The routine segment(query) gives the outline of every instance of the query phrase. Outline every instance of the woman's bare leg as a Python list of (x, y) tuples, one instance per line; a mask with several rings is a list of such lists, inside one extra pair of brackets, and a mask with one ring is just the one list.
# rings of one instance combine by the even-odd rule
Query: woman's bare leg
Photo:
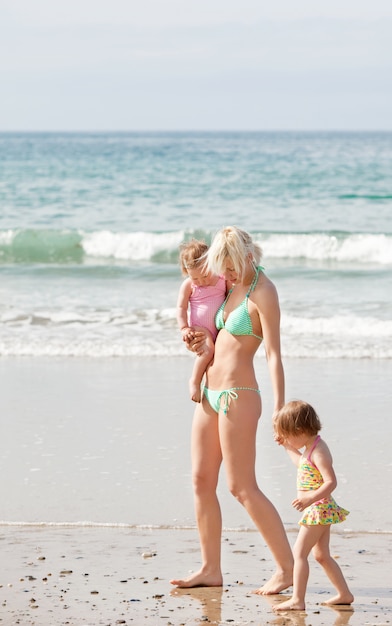
[(220, 437), (227, 478), (230, 490), (246, 509), (271, 551), (276, 563), (276, 571), (269, 581), (254, 593), (261, 594), (276, 594), (292, 585), (293, 565), (293, 558), (290, 546), (280, 517), (274, 506), (258, 487), (255, 474), (255, 465), (256, 451), (255, 446), (258, 421), (261, 411), (261, 399), (254, 391), (238, 390), (238, 399), (231, 400), (227, 416), (222, 411), (219, 416)]
[(202, 566), (199, 571), (184, 579), (174, 579), (170, 581), (173, 585), (180, 587), (215, 586), (221, 586), (223, 582), (220, 563), (221, 557), (221, 538), (222, 524), (220, 507), (216, 493), (219, 471), (222, 459), (219, 437), (217, 415), (212, 410), (204, 397), (202, 402), (196, 409), (193, 422), (192, 433), (192, 469), (194, 489), (195, 509), (202, 555)]
[(326, 531), (321, 537), (313, 549), (313, 555), (323, 568), (329, 579), (337, 591), (337, 595), (324, 602), (325, 605), (349, 605), (354, 601), (354, 597), (350, 591), (341, 569), (335, 559), (330, 554), (330, 550), (329, 546), (330, 542), (330, 526), (326, 526)]

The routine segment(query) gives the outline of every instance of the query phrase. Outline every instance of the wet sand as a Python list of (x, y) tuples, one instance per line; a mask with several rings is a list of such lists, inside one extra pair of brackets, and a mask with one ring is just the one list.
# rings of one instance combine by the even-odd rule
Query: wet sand
[[(13, 624), (51, 626), (63, 624), (101, 626), (124, 624), (156, 626), (160, 624), (178, 626), (185, 624), (195, 626), (201, 623), (240, 625), (251, 624), (268, 624), (301, 626), (342, 625), (361, 626), (368, 624), (386, 625), (390, 623), (392, 612), (392, 590), (391, 579), (392, 535), (334, 532), (332, 538), (332, 554), (338, 559), (355, 597), (352, 607), (329, 607), (321, 605), (334, 593), (320, 566), (312, 561), (307, 597), (307, 611), (274, 614), (273, 606), (287, 597), (285, 593), (269, 597), (251, 594), (270, 576), (273, 569), (271, 557), (256, 532), (224, 531), (222, 558), (225, 585), (221, 588), (182, 590), (171, 587), (169, 580), (172, 576), (183, 575), (200, 564), (196, 530), (192, 529), (157, 529), (98, 527), (14, 527), (1, 528), (0, 624)], [(296, 536), (293, 531), (289, 536), (292, 543)]]
[[(18, 522), (89, 522), (177, 526), (194, 525), (190, 454), (190, 434), (194, 405), (188, 397), (187, 382), (193, 364), (191, 358), (112, 359), (2, 358), (0, 362), (1, 395), (0, 492), (3, 498), (0, 520)], [(334, 495), (339, 504), (351, 512), (344, 528), (357, 531), (392, 530), (392, 506), (384, 499), (392, 481), (390, 454), (392, 422), (389, 418), (392, 374), (392, 361), (330, 360), (286, 360), (287, 399), (302, 398), (313, 403), (323, 423), (322, 434), (332, 451), (338, 484)], [(295, 492), (296, 469), (283, 449), (273, 442), (271, 422), (272, 404), (270, 381), (264, 357), (255, 360), (263, 401), (263, 414), (258, 428), (256, 470), (260, 487), (274, 503), (287, 527), (296, 527), (299, 514), (290, 506)], [(219, 488), (225, 528), (252, 527), (246, 514), (228, 492), (222, 467)]]

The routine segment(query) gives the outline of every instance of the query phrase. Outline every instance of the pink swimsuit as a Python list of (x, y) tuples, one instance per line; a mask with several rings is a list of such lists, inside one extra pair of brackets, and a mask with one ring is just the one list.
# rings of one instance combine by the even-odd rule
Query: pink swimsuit
[(215, 342), (218, 331), (215, 325), (215, 316), (217, 311), (225, 299), (226, 295), (226, 282), (224, 276), (219, 276), (217, 284), (208, 286), (197, 286), (192, 283), (192, 293), (189, 300), (190, 304), (190, 311), (189, 322), (190, 326), (201, 326), (209, 330)]

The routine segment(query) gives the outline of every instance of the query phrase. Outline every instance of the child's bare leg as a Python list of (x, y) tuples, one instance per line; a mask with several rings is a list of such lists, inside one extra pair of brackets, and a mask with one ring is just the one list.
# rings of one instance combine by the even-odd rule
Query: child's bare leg
[(354, 597), (350, 591), (341, 569), (335, 559), (330, 554), (329, 544), (330, 542), (330, 526), (326, 526), (326, 531), (321, 537), (313, 549), (313, 554), (318, 563), (320, 563), (332, 584), (337, 589), (337, 595), (322, 603), (326, 605), (349, 605), (354, 601)]
[(305, 610), (305, 597), (309, 573), (308, 555), (325, 530), (325, 526), (316, 525), (314, 526), (301, 526), (293, 550), (294, 560), (293, 583), (293, 593), (292, 598), (279, 604), (273, 609), (276, 611), (299, 610)]
[(195, 402), (200, 402), (202, 397), (201, 388), (201, 383), (205, 372), (208, 365), (212, 360), (214, 353), (214, 343), (211, 335), (205, 328), (195, 327), (195, 330), (204, 330), (206, 338), (203, 347), (203, 352), (196, 357), (192, 375), (189, 381), (190, 398)]

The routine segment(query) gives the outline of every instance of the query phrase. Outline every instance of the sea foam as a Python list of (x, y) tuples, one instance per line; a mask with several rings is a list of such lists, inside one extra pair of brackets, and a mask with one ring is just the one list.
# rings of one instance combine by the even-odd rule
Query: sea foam
[[(91, 232), (62, 230), (35, 230), (27, 229), (0, 231), (0, 263), (36, 262), (43, 263), (80, 263), (89, 259), (94, 259), (135, 262), (143, 261), (165, 263), (176, 263), (179, 244), (193, 236), (204, 238), (208, 243), (213, 235), (212, 232), (188, 231), (180, 230), (164, 232), (116, 232), (105, 230)], [(253, 233), (254, 238), (261, 245), (265, 259), (294, 260), (304, 259), (309, 261), (366, 264), (370, 263), (383, 266), (392, 265), (392, 235), (388, 234), (359, 233), (355, 234), (327, 232), (323, 233)]]

